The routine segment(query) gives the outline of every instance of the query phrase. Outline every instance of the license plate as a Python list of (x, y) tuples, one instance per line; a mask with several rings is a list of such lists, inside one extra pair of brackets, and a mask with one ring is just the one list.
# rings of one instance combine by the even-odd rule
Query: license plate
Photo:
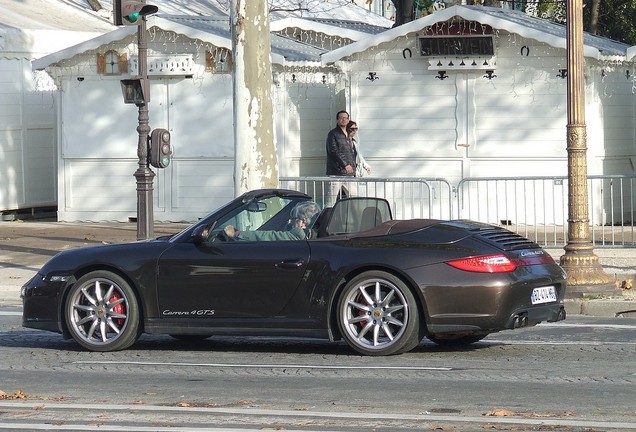
[(533, 289), (531, 299), (532, 304), (539, 304), (557, 301), (556, 291), (554, 286), (548, 286), (546, 287), (541, 287)]

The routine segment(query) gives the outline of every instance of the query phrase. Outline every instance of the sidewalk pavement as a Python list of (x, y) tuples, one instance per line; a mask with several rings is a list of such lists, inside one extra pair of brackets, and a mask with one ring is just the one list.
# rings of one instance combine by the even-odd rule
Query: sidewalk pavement
[[(41, 266), (59, 251), (82, 246), (128, 242), (135, 241), (137, 236), (137, 223), (98, 222), (82, 222), (76, 223), (32, 221), (0, 221), (0, 306), (22, 306), (19, 296), (20, 288), (38, 271)], [(593, 249), (606, 273), (615, 277), (619, 295), (601, 298), (565, 299), (566, 314), (606, 317), (636, 317), (636, 288), (624, 289), (632, 286), (636, 273), (636, 248), (603, 248)], [(183, 223), (163, 223), (154, 225), (154, 237), (178, 232), (188, 225)], [(562, 248), (545, 248), (557, 261), (564, 252)]]

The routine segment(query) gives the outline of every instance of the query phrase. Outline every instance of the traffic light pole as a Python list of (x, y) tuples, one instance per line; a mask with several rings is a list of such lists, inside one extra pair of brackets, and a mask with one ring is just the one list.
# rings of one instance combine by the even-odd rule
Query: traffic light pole
[[(156, 174), (148, 167), (148, 137), (150, 132), (148, 107), (149, 93), (143, 103), (138, 103), (138, 119), (139, 123), (137, 129), (139, 137), (138, 140), (138, 168), (134, 174), (137, 184), (137, 239), (142, 240), (154, 237), (153, 192), (153, 180)], [(147, 72), (147, 51), (146, 28), (146, 17), (142, 16), (142, 21), (138, 28), (138, 72), (139, 76), (142, 80), (142, 85), (147, 86), (144, 90), (149, 90), (149, 86)]]

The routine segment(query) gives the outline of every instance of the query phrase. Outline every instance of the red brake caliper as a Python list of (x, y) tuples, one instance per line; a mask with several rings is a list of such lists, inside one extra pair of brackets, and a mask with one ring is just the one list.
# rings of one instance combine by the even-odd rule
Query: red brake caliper
[[(124, 302), (118, 304), (113, 308), (113, 312), (117, 314), (125, 314)], [(119, 293), (114, 293), (109, 300), (110, 304), (111, 303), (115, 302), (123, 298)], [(120, 326), (124, 325), (125, 320), (122, 318), (117, 318), (114, 321)]]
[[(361, 295), (359, 295), (358, 299), (358, 303), (363, 304), (367, 304), (368, 306), (368, 303), (365, 298)], [(369, 320), (363, 320), (358, 323), (360, 327), (360, 329), (362, 329), (367, 325), (368, 321)], [(360, 309), (358, 312), (358, 316), (366, 316), (367, 314), (366, 312)]]

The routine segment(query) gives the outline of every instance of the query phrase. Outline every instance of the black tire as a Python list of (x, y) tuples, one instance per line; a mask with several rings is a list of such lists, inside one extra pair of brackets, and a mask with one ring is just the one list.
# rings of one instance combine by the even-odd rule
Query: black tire
[(122, 350), (127, 348), (136, 342), (140, 333), (140, 315), (137, 299), (131, 287), (123, 278), (109, 271), (94, 271), (80, 278), (69, 291), (64, 306), (64, 313), (67, 326), (71, 335), (75, 341), (88, 350), (101, 352)]
[(485, 338), (487, 334), (483, 335), (468, 335), (453, 337), (454, 336), (442, 337), (437, 337), (433, 335), (427, 335), (426, 338), (438, 345), (443, 346), (454, 347), (458, 347), (472, 344), (481, 340)]
[(338, 324), (343, 337), (352, 348), (361, 354), (375, 356), (393, 355), (409, 351), (419, 344), (421, 337), (421, 331), (419, 313), (416, 301), (411, 291), (402, 280), (388, 273), (379, 271), (370, 271), (361, 274), (349, 282), (344, 289), (338, 301), (337, 312)]

